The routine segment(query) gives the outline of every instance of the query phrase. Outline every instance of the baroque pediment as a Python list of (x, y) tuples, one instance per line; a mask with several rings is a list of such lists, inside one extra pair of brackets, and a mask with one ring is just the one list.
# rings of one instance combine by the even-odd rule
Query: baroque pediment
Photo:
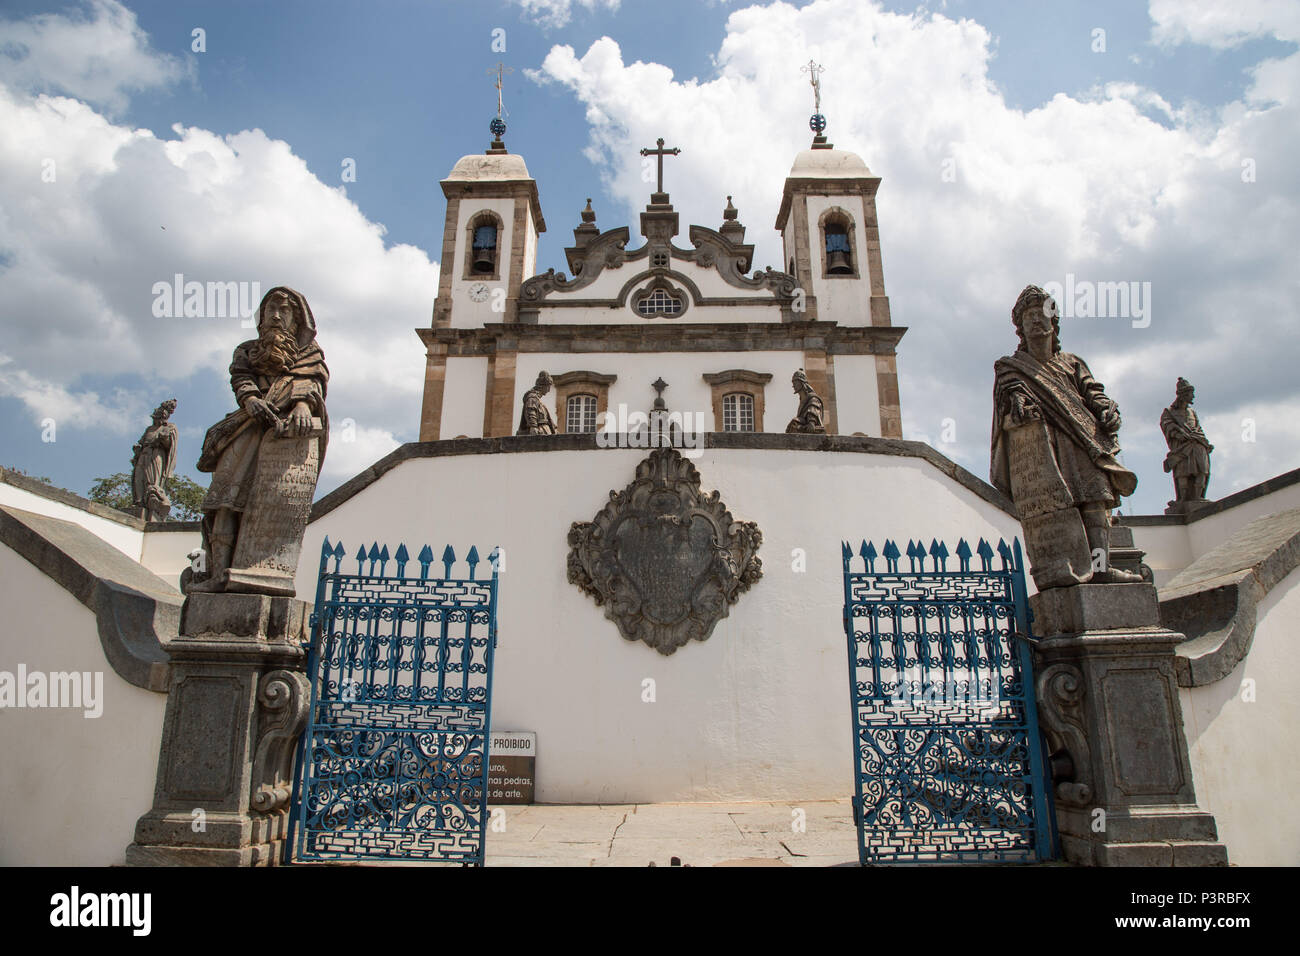
[[(637, 274), (627, 285), (635, 284), (648, 276), (668, 276), (689, 287), (695, 285), (684, 265), (691, 264), (707, 272), (715, 272), (730, 286), (750, 292), (770, 291), (777, 300), (792, 300), (797, 290), (796, 277), (770, 268), (746, 275), (752, 264), (755, 246), (732, 241), (718, 231), (702, 226), (690, 226), (689, 235), (693, 248), (685, 249), (672, 244), (648, 243), (635, 250), (626, 249), (631, 234), (627, 226), (609, 230), (580, 245), (566, 248), (565, 252), (571, 275), (551, 269), (525, 280), (520, 291), (521, 306), (536, 305), (554, 294), (570, 294), (589, 287), (607, 270), (620, 269), (626, 265), (638, 265)], [(651, 255), (652, 249), (661, 255), (667, 254), (666, 259), (655, 260)], [(625, 294), (609, 304), (621, 305), (626, 298)]]
[(691, 640), (707, 640), (719, 619), (727, 616), (731, 605), (762, 576), (762, 564), (757, 554), (763, 536), (755, 523), (735, 520), (716, 492), (702, 493), (698, 470), (674, 448), (658, 449), (638, 464), (634, 480), (621, 491), (611, 489), (609, 503), (589, 522), (574, 522), (569, 532), (568, 579), (597, 603), (627, 641), (642, 641), (667, 656)]

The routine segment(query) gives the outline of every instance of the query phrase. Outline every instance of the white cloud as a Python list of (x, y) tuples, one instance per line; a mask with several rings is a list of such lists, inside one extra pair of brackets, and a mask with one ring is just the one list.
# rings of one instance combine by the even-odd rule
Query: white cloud
[(115, 0), (89, 0), (84, 16), (45, 13), (22, 20), (0, 20), (0, 81), (13, 88), (65, 94), (119, 112), (128, 103), (129, 93), (167, 86), (190, 72), (180, 59), (151, 50), (147, 34), (138, 25), (135, 14)]
[(358, 425), (354, 419), (331, 419), (330, 435), (322, 475), (322, 483), (335, 484), (350, 479), (394, 450), (401, 444), (389, 429), (364, 427)]
[[(1125, 410), (1127, 461), (1144, 477), (1135, 502), (1140, 511), (1159, 510), (1167, 496), (1157, 422), (1178, 374), (1193, 379), (1203, 408), (1233, 418), (1258, 405), (1300, 416), (1300, 393), (1287, 366), (1300, 312), (1293, 253), (1300, 244), (1300, 175), (1291, 159), (1300, 143), (1295, 100), (1300, 87), (1300, 55), (1260, 63), (1244, 100), (1214, 112), (1129, 84), (1113, 84), (1076, 97), (1061, 93), (1036, 110), (1012, 109), (987, 74), (993, 37), (976, 22), (927, 13), (895, 14), (856, 0), (821, 0), (798, 9), (781, 2), (732, 12), (711, 78), (678, 79), (662, 64), (624, 61), (617, 42), (603, 37), (580, 56), (569, 46), (555, 46), (533, 78), (563, 85), (585, 106), (590, 132), (588, 152), (625, 208), (599, 211), (602, 229), (628, 222), (648, 199), (637, 149), (663, 136), (683, 153), (666, 164), (666, 185), (684, 221), (717, 226), (727, 194), (733, 195), (760, 266), (782, 262), (774, 224), (781, 184), (796, 153), (808, 146), (812, 96), (798, 69), (811, 56), (825, 66), (822, 108), (832, 143), (860, 154), (883, 180), (878, 197), (884, 276), (895, 324), (910, 327), (899, 351), (905, 431), (937, 435), (944, 417), (957, 420), (957, 443), (942, 448), (979, 475), (987, 474), (992, 361), (1015, 346), (1008, 310), (1023, 285), (1065, 279), (1151, 281), (1154, 309), (1150, 328), (1136, 329), (1125, 319), (1074, 320), (1065, 330), (1065, 348), (1083, 354)], [(1227, 484), (1264, 479), (1273, 458), (1223, 458)], [(940, 172), (948, 158), (956, 160), (957, 182), (944, 182)], [(1256, 181), (1242, 181), (1245, 161), (1255, 163)]]
[(1300, 39), (1300, 5), (1293, 0), (1234, 0), (1230, 4), (1217, 0), (1151, 0), (1149, 11), (1153, 24), (1153, 38), (1156, 42), (1172, 44), (1191, 42), (1221, 49), (1235, 47), (1251, 39), (1269, 36), (1292, 41)]
[(512, 0), (535, 22), (546, 28), (556, 28), (565, 26), (570, 21), (575, 4), (590, 12), (600, 7), (613, 11), (618, 9), (621, 0)]
[(151, 406), (146, 397), (101, 396), (78, 384), (88, 374), (136, 374), (153, 386), (210, 369), (224, 379), (233, 346), (254, 334), (236, 318), (167, 318), (154, 315), (154, 286), (180, 273), (189, 281), (257, 284), (261, 293), (282, 283), (303, 291), (312, 307), (331, 374), (329, 401), (332, 415), (353, 417), (373, 448), (379, 433), (415, 435), (425, 358), (412, 329), (426, 319), (437, 285), (438, 266), (413, 245), (385, 246), (383, 225), (369, 221), (343, 191), (319, 181), (288, 145), (255, 129), (224, 137), (202, 129), (175, 126), (172, 140), (115, 125), (85, 103), (65, 97), (28, 94), (0, 86), (0, 292), (6, 317), (4, 351), (10, 362), (0, 368), (0, 392), (23, 400), (36, 422), (58, 410), (61, 427), (94, 427), (130, 434)]

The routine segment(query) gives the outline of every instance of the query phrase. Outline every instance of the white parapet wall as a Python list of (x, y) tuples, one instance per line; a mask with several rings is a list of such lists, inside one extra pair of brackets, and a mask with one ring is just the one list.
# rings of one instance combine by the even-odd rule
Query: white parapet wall
[(474, 544), (484, 558), (495, 545), (504, 548), (492, 720), (494, 728), (537, 733), (537, 802), (601, 803), (836, 798), (852, 792), (853, 772), (846, 641), (842, 623), (841, 539), (883, 541), (939, 538), (955, 549), (958, 537), (1009, 540), (1020, 533), (1016, 519), (924, 458), (905, 455), (762, 448), (709, 448), (695, 461), (705, 493), (717, 489), (735, 519), (756, 522), (762, 533), (763, 578), (721, 619), (708, 641), (690, 643), (669, 657), (624, 638), (593, 601), (566, 580), (570, 524), (591, 521), (615, 491), (629, 484), (646, 451), (633, 449), (565, 450), (411, 457), (332, 507), (308, 526), (298, 581), (299, 597), (312, 601), (322, 539), (344, 543), (350, 559), (361, 545), (406, 543), (413, 557), (426, 542), (438, 558), (448, 542), (460, 557)]
[(1278, 476), (1209, 504), (1201, 511), (1185, 516), (1126, 516), (1119, 521), (1132, 527), (1135, 545), (1146, 552), (1144, 562), (1152, 569), (1155, 585), (1160, 588), (1203, 555), (1220, 545), (1257, 518), (1300, 507), (1300, 469)]
[[(21, 668), (29, 687), (12, 689), (23, 694), (22, 704), (38, 702), (37, 687), (46, 683), (45, 707), (19, 706), (17, 699), (7, 698), (0, 714), (0, 865), (108, 866), (122, 863), (125, 846), (132, 841), (134, 821), (151, 807), (166, 697), (126, 682), (110, 665), (102, 648), (95, 613), (8, 546), (0, 544), (0, 605), (5, 611), (0, 631), (0, 681), (16, 682)], [(70, 690), (74, 682), (57, 676), (74, 674), (81, 697), (76, 706), (53, 707), (52, 686)]]
[(144, 521), (87, 500), (70, 492), (48, 486), (4, 470), (0, 477), (0, 506), (8, 506), (74, 523), (86, 529), (133, 560), (140, 560), (144, 536)]
[(1221, 841), (1227, 846), (1231, 863), (1244, 866), (1300, 866), (1300, 828), (1294, 820), (1300, 805), (1295, 796), (1300, 790), (1300, 764), (1296, 760), (1296, 735), (1300, 722), (1300, 699), (1293, 686), (1300, 666), (1300, 570), (1295, 569), (1266, 595), (1258, 606), (1254, 638), (1249, 653), (1228, 677), (1207, 685), (1179, 689), (1199, 805), (1215, 815)]

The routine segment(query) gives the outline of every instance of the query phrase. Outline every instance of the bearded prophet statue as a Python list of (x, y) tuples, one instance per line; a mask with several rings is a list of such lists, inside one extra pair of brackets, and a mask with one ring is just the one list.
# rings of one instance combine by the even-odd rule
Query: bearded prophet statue
[(189, 582), (188, 591), (238, 591), (293, 596), (299, 553), (329, 433), (325, 402), (328, 371), (316, 335), (315, 320), (304, 296), (289, 288), (276, 286), (265, 295), (258, 309), (258, 338), (238, 345), (230, 365), (231, 387), (239, 408), (208, 429), (197, 468), (214, 476), (202, 504), (203, 549), (207, 565)]

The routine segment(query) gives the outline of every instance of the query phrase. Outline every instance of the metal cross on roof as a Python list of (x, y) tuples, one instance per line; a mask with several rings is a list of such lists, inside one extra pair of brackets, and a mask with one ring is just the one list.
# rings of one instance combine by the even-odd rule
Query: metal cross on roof
[(815, 103), (815, 113), (820, 113), (820, 102), (821, 86), (819, 74), (824, 72), (824, 67), (820, 66), (814, 60), (810, 59), (807, 65), (801, 67), (801, 72), (809, 73), (810, 83), (814, 89)]
[(656, 155), (658, 166), (657, 192), (662, 194), (664, 192), (663, 185), (663, 157), (666, 155), (676, 155), (680, 153), (680, 149), (675, 147), (667, 149), (664, 148), (665, 140), (661, 137), (657, 139), (657, 149), (643, 148), (639, 151), (642, 156)]
[(491, 68), (487, 71), (488, 75), (496, 74), (496, 80), (494, 84), (498, 94), (498, 108), (497, 115), (501, 118), (503, 111), (503, 100), (502, 96), (503, 84), (503, 78), (505, 74), (514, 72), (512, 68), (504, 67), (503, 63), (499, 62), (495, 68)]

